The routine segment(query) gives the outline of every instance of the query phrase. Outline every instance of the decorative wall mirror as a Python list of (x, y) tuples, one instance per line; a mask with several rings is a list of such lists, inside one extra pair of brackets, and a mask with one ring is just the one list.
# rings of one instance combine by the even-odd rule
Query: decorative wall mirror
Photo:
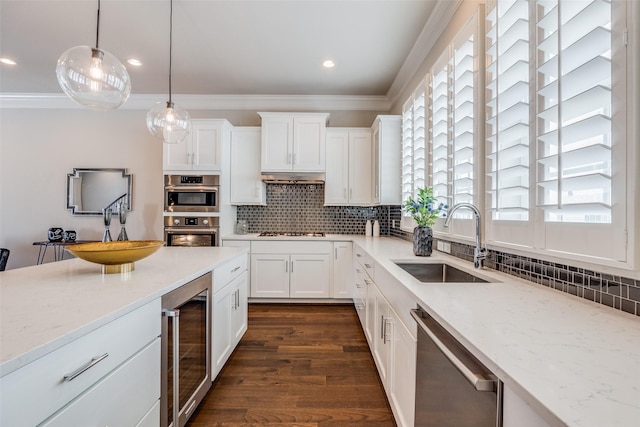
[(126, 203), (127, 210), (131, 211), (132, 201), (132, 175), (127, 173), (126, 169), (104, 168), (98, 168), (88, 169), (74, 168), (73, 173), (67, 174), (67, 208), (71, 210), (73, 215), (102, 215), (102, 210), (113, 205), (120, 200)]

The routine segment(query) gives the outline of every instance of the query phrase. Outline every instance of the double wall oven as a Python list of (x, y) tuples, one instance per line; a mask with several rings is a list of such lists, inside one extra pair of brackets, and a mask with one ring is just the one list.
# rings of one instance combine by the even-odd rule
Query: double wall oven
[(219, 246), (219, 222), (220, 200), (219, 195), (220, 179), (219, 175), (165, 175), (164, 180), (165, 185), (164, 190), (164, 238), (167, 246)]

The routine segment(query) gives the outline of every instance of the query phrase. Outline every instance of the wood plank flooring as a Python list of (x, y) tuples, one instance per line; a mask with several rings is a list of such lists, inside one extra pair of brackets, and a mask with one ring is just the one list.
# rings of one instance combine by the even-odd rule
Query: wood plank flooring
[(249, 308), (249, 323), (248, 330), (206, 397), (188, 423), (187, 427), (238, 427), (242, 426), (321, 427), (350, 426), (357, 427), (377, 427), (396, 426), (356, 313), (352, 305), (298, 305), (252, 304)]

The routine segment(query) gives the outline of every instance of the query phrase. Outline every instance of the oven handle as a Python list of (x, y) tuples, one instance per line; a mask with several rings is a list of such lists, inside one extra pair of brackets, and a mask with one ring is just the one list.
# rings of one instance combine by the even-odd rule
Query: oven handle
[(182, 228), (170, 227), (164, 227), (165, 232), (187, 234), (218, 234), (219, 227), (207, 228), (196, 228), (186, 227)]
[(165, 186), (165, 191), (200, 191), (198, 192), (212, 191), (216, 192), (219, 191), (219, 186)]
[(417, 324), (431, 339), (438, 348), (454, 366), (477, 391), (488, 391), (492, 392), (496, 390), (498, 386), (497, 381), (484, 378), (482, 375), (475, 373), (471, 370), (451, 352), (423, 322), (420, 316), (420, 311), (416, 309), (412, 309), (411, 314)]

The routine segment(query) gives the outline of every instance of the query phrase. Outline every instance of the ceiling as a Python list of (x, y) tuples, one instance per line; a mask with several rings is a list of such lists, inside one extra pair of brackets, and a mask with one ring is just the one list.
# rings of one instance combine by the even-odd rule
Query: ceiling
[[(452, 0), (174, 0), (173, 55), (173, 93), (201, 95), (319, 95), (386, 96), (430, 17), (439, 3)], [(56, 59), (66, 50), (77, 45), (95, 46), (97, 0), (0, 0), (0, 55), (14, 59), (18, 65), (8, 66), (0, 63), (0, 93), (62, 93), (55, 76)], [(144, 63), (139, 69), (126, 64), (132, 80), (132, 94), (162, 94), (168, 92), (169, 50), (169, 0), (101, 0), (99, 48), (109, 51), (122, 61), (135, 56)], [(327, 57), (336, 61), (336, 67), (328, 70), (320, 66)]]

